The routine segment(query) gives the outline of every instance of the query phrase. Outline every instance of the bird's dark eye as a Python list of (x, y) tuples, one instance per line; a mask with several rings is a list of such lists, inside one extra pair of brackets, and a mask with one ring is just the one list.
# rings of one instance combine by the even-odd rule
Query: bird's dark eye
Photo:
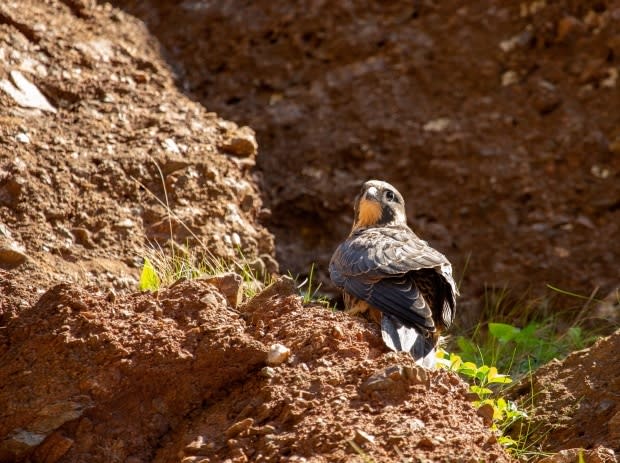
[(389, 190), (387, 190), (385, 194), (386, 199), (389, 201), (395, 201), (396, 197), (393, 191)]

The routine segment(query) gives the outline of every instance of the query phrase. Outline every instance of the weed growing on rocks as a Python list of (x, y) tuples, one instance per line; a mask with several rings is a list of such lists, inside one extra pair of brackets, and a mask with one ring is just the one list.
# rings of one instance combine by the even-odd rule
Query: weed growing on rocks
[(438, 365), (442, 367), (456, 372), (467, 379), (470, 383), (470, 390), (477, 398), (473, 403), (487, 424), (499, 434), (498, 442), (509, 448), (519, 447), (519, 442), (506, 434), (506, 430), (517, 421), (527, 417), (527, 413), (519, 408), (515, 402), (508, 400), (501, 396), (501, 389), (497, 390), (494, 386), (510, 384), (512, 380), (509, 375), (499, 373), (496, 367), (483, 364), (479, 365), (473, 362), (463, 360), (461, 356), (453, 353), (449, 354), (442, 350), (438, 352)]

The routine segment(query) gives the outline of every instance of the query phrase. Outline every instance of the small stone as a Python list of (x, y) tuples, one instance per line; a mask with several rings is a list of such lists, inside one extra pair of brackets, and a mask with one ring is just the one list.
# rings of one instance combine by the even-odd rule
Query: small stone
[(136, 71), (132, 76), (134, 80), (138, 83), (147, 83), (150, 81), (150, 77), (147, 73), (140, 71)]
[(95, 247), (95, 246), (91, 238), (89, 230), (81, 227), (77, 227), (70, 230), (76, 242), (77, 243), (87, 248), (91, 249)]
[(478, 408), (477, 412), (476, 412), (478, 416), (482, 417), (484, 425), (489, 427), (492, 425), (493, 421), (494, 410), (492, 406), (489, 404), (483, 404), (482, 406)]
[(570, 257), (571, 253), (569, 249), (563, 247), (557, 246), (552, 248), (554, 249), (553, 250), (554, 254), (561, 258), (565, 258)]
[(261, 375), (264, 377), (268, 378), (272, 378), (276, 376), (276, 370), (273, 368), (268, 366), (261, 369)]
[(416, 365), (415, 367), (407, 366), (403, 368), (404, 372), (404, 376), (408, 379), (411, 384), (427, 384), (429, 380), (427, 371), (425, 368)]
[(619, 73), (618, 69), (613, 67), (606, 70), (607, 77), (602, 80), (601, 81), (601, 87), (606, 88), (615, 88), (617, 84)]
[(340, 325), (335, 325), (332, 330), (332, 336), (337, 339), (344, 339), (345, 337), (344, 331)]
[(0, 89), (6, 93), (20, 106), (27, 108), (31, 108), (38, 109), (52, 113), (57, 113), (56, 109), (51, 105), (47, 99), (39, 90), (36, 86), (26, 79), (20, 71), (14, 70), (10, 72), (11, 81), (4, 79), (0, 80)]
[(203, 436), (198, 436), (195, 440), (186, 445), (184, 449), (184, 454), (187, 455), (195, 455), (199, 454), (201, 450), (205, 447), (205, 444)]
[(168, 139), (165, 139), (162, 145), (166, 151), (175, 154), (180, 154), (181, 151), (175, 141), (171, 138), (166, 138)]
[(430, 450), (433, 450), (435, 447), (435, 443), (431, 439), (427, 437), (424, 437), (418, 441), (418, 447)]
[(248, 430), (254, 423), (254, 418), (247, 418), (235, 423), (228, 428), (225, 432), (226, 438), (230, 439)]
[(264, 426), (250, 429), (250, 435), (266, 435), (273, 434), (275, 431), (275, 427), (271, 425), (266, 425)]
[(255, 138), (255, 132), (250, 127), (242, 127), (239, 129), (234, 131), (232, 137), (223, 144), (221, 145), (221, 149), (227, 153), (241, 157), (249, 157), (257, 155), (258, 145)]
[(429, 132), (441, 132), (448, 128), (451, 124), (451, 120), (448, 118), (437, 118), (439, 119), (432, 120), (428, 122), (423, 126), (423, 130)]
[(233, 272), (230, 272), (214, 276), (207, 276), (199, 279), (211, 285), (215, 286), (226, 299), (229, 304), (235, 309), (241, 302), (243, 294), (242, 288), (243, 280), (241, 276)]
[(3, 264), (7, 266), (14, 267), (23, 264), (28, 258), (23, 247), (19, 245), (11, 240), (4, 238), (0, 237), (0, 264)]
[(556, 29), (556, 41), (561, 43), (564, 42), (580, 33), (584, 32), (585, 28), (584, 24), (573, 16), (566, 16), (558, 21)]
[(596, 177), (601, 179), (605, 179), (609, 177), (610, 173), (609, 169), (605, 167), (596, 164), (591, 167), (590, 171), (592, 175)]
[(399, 381), (404, 377), (406, 376), (405, 372), (403, 367), (399, 366), (391, 366), (393, 367), (388, 367), (385, 371), (386, 375), (392, 380), (395, 381)]
[(409, 428), (413, 431), (418, 431), (425, 428), (425, 423), (419, 419), (417, 418), (413, 418), (408, 422)]
[(28, 144), (30, 143), (30, 139), (28, 135), (26, 133), (22, 132), (20, 132), (15, 137), (17, 141), (24, 144)]
[(366, 392), (370, 392), (390, 389), (395, 383), (394, 381), (385, 374), (385, 372), (380, 372), (380, 373), (370, 376), (361, 386), (362, 391)]
[(15, 448), (26, 449), (31, 449), (36, 447), (44, 441), (47, 435), (41, 433), (26, 431), (28, 430), (18, 429), (7, 438), (9, 439), (5, 439), (10, 442), (11, 447)]
[(125, 229), (131, 228), (135, 226), (135, 224), (131, 219), (127, 218), (126, 219), (120, 220), (120, 221), (116, 223), (116, 226), (120, 228), (127, 228)]
[(167, 159), (162, 167), (162, 172), (167, 176), (179, 170), (184, 169), (191, 165), (188, 162), (181, 159)]
[(506, 40), (500, 42), (499, 47), (503, 52), (508, 53), (512, 51), (518, 47), (523, 47), (527, 45), (532, 40), (533, 36), (533, 29), (531, 25), (528, 25), (523, 31), (516, 35)]
[(290, 349), (283, 345), (278, 343), (271, 346), (267, 356), (267, 363), (270, 365), (279, 365), (285, 362), (289, 358), (290, 354)]
[(354, 441), (358, 444), (362, 444), (367, 443), (374, 444), (375, 442), (375, 436), (371, 435), (360, 429), (355, 429), (355, 434)]
[(512, 70), (509, 70), (502, 74), (501, 79), (501, 85), (505, 87), (513, 85), (518, 83), (519, 81), (519, 77), (518, 73)]

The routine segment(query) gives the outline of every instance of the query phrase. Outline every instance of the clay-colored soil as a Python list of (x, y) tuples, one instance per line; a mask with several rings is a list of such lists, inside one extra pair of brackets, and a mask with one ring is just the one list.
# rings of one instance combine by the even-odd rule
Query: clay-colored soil
[[(389, 179), (405, 194), (414, 229), (448, 255), (463, 278), (459, 321), (477, 321), (484, 283), (542, 291), (546, 282), (587, 294), (599, 285), (601, 296), (618, 284), (620, 217), (620, 94), (617, 89), (620, 21), (619, 2), (484, 2), (464, 7), (460, 2), (268, 2), (116, 1), (124, 10), (90, 0), (11, 0), (0, 2), (0, 462), (87, 462), (400, 461), (511, 461), (469, 402), (466, 385), (451, 372), (420, 370), (408, 356), (387, 352), (375, 327), (363, 320), (302, 303), (286, 279), (237, 306), (235, 290), (240, 279), (182, 281), (155, 294), (135, 292), (146, 243), (185, 245), (228, 259), (240, 251), (268, 273), (280, 268), (303, 272), (315, 261), (324, 280), (327, 256), (350, 227), (352, 199), (364, 178)], [(618, 448), (617, 335), (542, 370), (536, 378), (538, 412), (533, 418), (549, 451), (588, 446), (587, 462), (603, 461)], [(266, 364), (274, 343), (291, 350), (284, 363)]]
[[(44, 289), (53, 281), (76, 281), (120, 289), (134, 289), (146, 239), (164, 245), (172, 235), (178, 243), (191, 242), (196, 249), (195, 233), (216, 256), (232, 256), (239, 245), (247, 257), (273, 253), (272, 236), (255, 222), (262, 205), (249, 169), (255, 164), (256, 147), (253, 132), (223, 120), (180, 94), (152, 39), (138, 21), (108, 6), (80, 7), (78, 3), (19, 1), (0, 4), (0, 78), (16, 86), (8, 74), (17, 70), (38, 87), (58, 111), (54, 113), (18, 106), (8, 94), (0, 90), (0, 268), (13, 269), (29, 285)], [(146, 190), (153, 192), (165, 205), (166, 197), (157, 165), (161, 168), (167, 191), (167, 200), (176, 217), (169, 221), (169, 213)], [(253, 148), (246, 152), (230, 147), (235, 139)]]
[(531, 383), (527, 378), (513, 393), (514, 397), (526, 404), (534, 404), (530, 426), (534, 439), (543, 442), (545, 448), (552, 452), (564, 449), (578, 448), (591, 449), (601, 445), (620, 453), (620, 368), (618, 368), (618, 359), (620, 355), (620, 330), (614, 334), (601, 340), (589, 349), (573, 353), (562, 361), (554, 361), (540, 368), (533, 377)]
[[(109, 301), (105, 294), (64, 284), (53, 288), (3, 329), (0, 374), (2, 412), (0, 418), (0, 461), (21, 461), (31, 453), (34, 461), (92, 462), (127, 461), (243, 461), (277, 461), (285, 457), (306, 457), (316, 461), (349, 461), (362, 458), (348, 441), (355, 441), (366, 454), (380, 461), (398, 458), (399, 453), (433, 461), (461, 459), (468, 461), (509, 461), (497, 441), (467, 400), (467, 387), (455, 374), (442, 371), (427, 371), (415, 366), (408, 354), (395, 355), (387, 351), (376, 328), (363, 321), (319, 307), (303, 307), (291, 284), (284, 280), (235, 310), (213, 284), (203, 281), (182, 282), (156, 295), (136, 294)], [(290, 348), (291, 356), (283, 365), (266, 366), (267, 352), (274, 342)]]
[[(316, 2), (211, 2), (114, 0), (116, 4), (144, 19), (151, 32), (160, 40), (178, 71), (178, 84), (220, 115), (255, 128), (262, 151), (258, 161), (267, 206), (273, 210), (269, 228), (275, 232), (279, 259), (283, 266), (304, 273), (314, 261), (324, 273), (332, 251), (350, 228), (352, 200), (364, 179), (379, 178), (390, 181), (403, 193), (414, 229), (453, 259), (459, 277), (468, 263), (462, 286), (465, 299), (482, 296), (485, 285), (534, 290), (532, 295), (549, 294), (545, 283), (588, 294), (598, 285), (605, 296), (618, 282), (617, 262), (620, 257), (620, 126), (619, 62), (620, 52), (620, 3), (616, 1), (485, 1), (465, 4), (459, 1), (381, 2), (354, 1)], [(476, 308), (469, 309), (476, 323)]]

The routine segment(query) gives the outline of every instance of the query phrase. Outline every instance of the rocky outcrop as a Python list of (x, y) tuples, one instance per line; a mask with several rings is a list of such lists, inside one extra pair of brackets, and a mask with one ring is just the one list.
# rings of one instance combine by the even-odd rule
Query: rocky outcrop
[[(463, 274), (463, 299), (482, 297), (487, 286), (533, 289), (532, 296), (548, 291), (544, 283), (587, 294), (600, 285), (603, 295), (616, 286), (620, 228), (620, 113), (609, 109), (619, 106), (620, 8), (618, 2), (570, 1), (485, 1), (465, 4), (459, 1), (415, 1), (369, 2), (360, 0), (324, 1), (217, 2), (113, 0), (115, 4), (142, 18), (167, 51), (167, 56), (178, 71), (178, 83), (208, 107), (256, 130), (262, 151), (258, 163), (282, 266), (304, 273), (313, 261), (325, 273), (330, 254), (351, 228), (353, 199), (365, 179), (381, 178), (395, 185), (405, 198), (413, 229), (450, 257), (459, 276)], [(474, 309), (460, 312), (478, 322), (478, 313)]]
[[(141, 462), (248, 461), (280, 461), (285, 457), (312, 458), (316, 461), (349, 461), (361, 452), (382, 461), (399, 459), (401, 454), (437, 461), (456, 457), (488, 461), (508, 461), (504, 451), (468, 401), (467, 386), (452, 372), (423, 370), (406, 354), (388, 353), (376, 328), (362, 319), (332, 312), (320, 306), (303, 306), (288, 280), (282, 280), (235, 309), (218, 289), (218, 280), (181, 281), (161, 292), (133, 294), (110, 300), (109, 295), (65, 284), (54, 287), (0, 331), (0, 460), (4, 462)], [(278, 344), (288, 349), (289, 355), (268, 365), (270, 347)]]
[(84, 282), (115, 289), (135, 289), (137, 272), (147, 240), (167, 248), (169, 240), (190, 245), (194, 251), (221, 257), (234, 257), (240, 249), (247, 258), (273, 254), (273, 238), (257, 221), (263, 207), (251, 172), (258, 150), (253, 130), (221, 119), (186, 97), (176, 88), (158, 47), (140, 22), (105, 3), (58, 1), (45, 2), (33, 1), (3, 2), (0, 6), (0, 225), (0, 268), (14, 270), (29, 285), (35, 279), (40, 289), (59, 281)]

